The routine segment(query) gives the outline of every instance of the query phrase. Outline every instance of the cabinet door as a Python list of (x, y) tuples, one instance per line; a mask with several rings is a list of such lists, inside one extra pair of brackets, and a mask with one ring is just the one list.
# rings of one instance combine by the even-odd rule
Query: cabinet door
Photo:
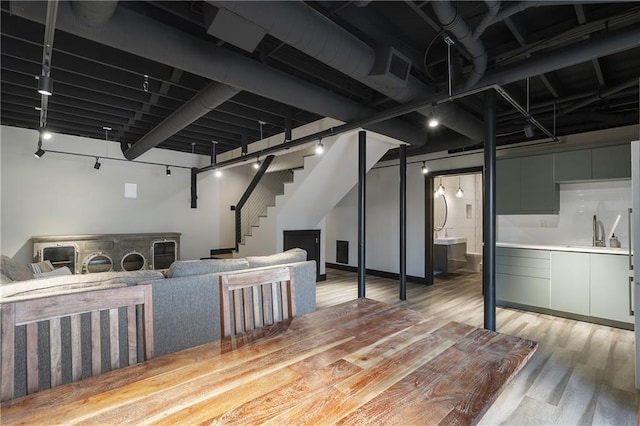
[(633, 323), (634, 319), (630, 312), (630, 296), (629, 289), (630, 285), (629, 278), (629, 274), (628, 257), (623, 255), (591, 254), (591, 316), (629, 323)]
[(592, 177), (591, 162), (592, 164), (592, 151), (587, 149), (587, 150), (564, 152), (554, 154), (554, 173), (556, 182), (564, 182), (580, 180), (590, 180)]
[(584, 315), (589, 315), (590, 309), (590, 254), (553, 251), (551, 255), (550, 308), (555, 310)]
[(520, 209), (520, 158), (499, 160), (496, 163), (496, 206), (497, 214), (513, 213), (517, 213)]
[(548, 154), (521, 158), (521, 196), (520, 207), (523, 213), (532, 212), (556, 213), (559, 209), (557, 192), (553, 174), (553, 154)]
[(630, 144), (626, 144), (610, 147), (596, 148), (592, 150), (592, 171), (593, 179), (623, 179), (631, 177), (631, 159)]

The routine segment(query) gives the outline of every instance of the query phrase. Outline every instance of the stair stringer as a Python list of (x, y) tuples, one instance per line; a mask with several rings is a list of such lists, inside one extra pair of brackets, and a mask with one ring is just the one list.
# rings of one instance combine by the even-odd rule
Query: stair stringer
[[(322, 140), (326, 150), (322, 156), (309, 156), (304, 159), (304, 168), (295, 171), (293, 182), (285, 184), (284, 194), (276, 196), (276, 205), (267, 208), (267, 217), (261, 217), (259, 225), (239, 248), (238, 257), (272, 254), (283, 251), (283, 230), (300, 229), (317, 229), (324, 226), (324, 218), (333, 208), (358, 182), (358, 130)], [(366, 153), (366, 167), (367, 171), (377, 163), (388, 150), (399, 145), (399, 141), (371, 132), (367, 132)]]

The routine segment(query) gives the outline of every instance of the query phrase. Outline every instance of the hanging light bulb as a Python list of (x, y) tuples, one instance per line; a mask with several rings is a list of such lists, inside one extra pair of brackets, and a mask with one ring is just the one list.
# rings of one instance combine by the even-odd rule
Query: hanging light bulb
[(166, 167), (166, 176), (169, 177), (171, 176), (171, 171), (168, 165)]
[(222, 171), (220, 170), (216, 170), (215, 172), (215, 176), (218, 178), (222, 177)]
[(428, 125), (430, 128), (434, 128), (438, 126), (439, 122), (437, 114), (436, 104), (434, 103), (432, 106), (431, 112), (430, 112), (428, 120)]
[(459, 186), (455, 194), (456, 197), (459, 198), (463, 198), (464, 196), (464, 192), (461, 187), (460, 182), (460, 175), (459, 178)]
[(445, 188), (442, 184), (442, 181), (440, 177), (440, 183), (437, 190), (438, 195), (444, 195), (445, 193)]
[(259, 160), (259, 156), (258, 158), (257, 156), (256, 161), (253, 165), (254, 169), (259, 169), (261, 165), (260, 161)]
[(422, 174), (426, 175), (428, 173), (428, 169), (426, 165), (426, 162), (424, 161), (423, 160), (421, 170)]
[(324, 147), (322, 143), (322, 139), (319, 139), (317, 146), (316, 144), (315, 152), (318, 156), (319, 155), (323, 154), (324, 150)]

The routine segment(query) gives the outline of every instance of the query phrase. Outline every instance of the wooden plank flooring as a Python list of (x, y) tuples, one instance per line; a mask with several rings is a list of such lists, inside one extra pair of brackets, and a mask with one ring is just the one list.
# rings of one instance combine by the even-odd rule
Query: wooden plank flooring
[[(637, 406), (639, 394), (634, 385), (634, 332), (557, 317), (511, 309), (497, 308), (497, 327), (499, 332), (537, 341), (539, 348), (525, 367), (503, 392), (478, 424), (484, 425), (637, 425)], [(397, 281), (371, 276), (366, 277), (366, 297), (388, 303), (393, 303), (448, 320), (461, 322), (478, 327), (483, 326), (483, 301), (481, 291), (481, 273), (459, 273), (436, 278), (434, 286), (407, 283), (407, 301), (399, 301), (399, 287)], [(355, 273), (327, 268), (327, 281), (317, 283), (317, 306), (319, 310), (357, 297), (357, 277)]]

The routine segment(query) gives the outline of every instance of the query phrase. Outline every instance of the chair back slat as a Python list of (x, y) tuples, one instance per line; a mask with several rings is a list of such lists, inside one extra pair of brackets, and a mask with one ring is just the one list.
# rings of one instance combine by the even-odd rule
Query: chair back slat
[[(219, 276), (220, 291), (221, 333), (223, 337), (232, 335), (231, 323), (233, 325), (233, 334), (237, 334), (295, 317), (295, 287), (293, 277), (293, 266), (278, 266), (247, 271), (233, 272)], [(233, 311), (230, 309), (233, 302)]]
[[(101, 311), (107, 311), (110, 346), (110, 365), (112, 369), (120, 368), (120, 340), (127, 341), (127, 361), (132, 364), (138, 361), (138, 325), (136, 306), (141, 306), (144, 353), (143, 359), (153, 358), (152, 289), (149, 285), (136, 286), (74, 293), (0, 304), (2, 317), (2, 358), (1, 401), (15, 398), (16, 376), (16, 327), (25, 325), (26, 340), (25, 344), (26, 390), (28, 394), (36, 392), (43, 387), (39, 380), (39, 369), (42, 361), (38, 359), (38, 344), (47, 340), (38, 337), (38, 323), (48, 320), (49, 332), (48, 346), (51, 388), (57, 386), (70, 377), (73, 382), (82, 378), (82, 314), (90, 313), (91, 368), (92, 376), (102, 373), (101, 330), (108, 325), (101, 322)], [(70, 350), (63, 353), (62, 347), (65, 343), (62, 318), (69, 317), (70, 331)], [(119, 322), (119, 308), (125, 308), (127, 325), (127, 338), (122, 337)], [(65, 373), (63, 369), (63, 354), (69, 353), (71, 370)]]

